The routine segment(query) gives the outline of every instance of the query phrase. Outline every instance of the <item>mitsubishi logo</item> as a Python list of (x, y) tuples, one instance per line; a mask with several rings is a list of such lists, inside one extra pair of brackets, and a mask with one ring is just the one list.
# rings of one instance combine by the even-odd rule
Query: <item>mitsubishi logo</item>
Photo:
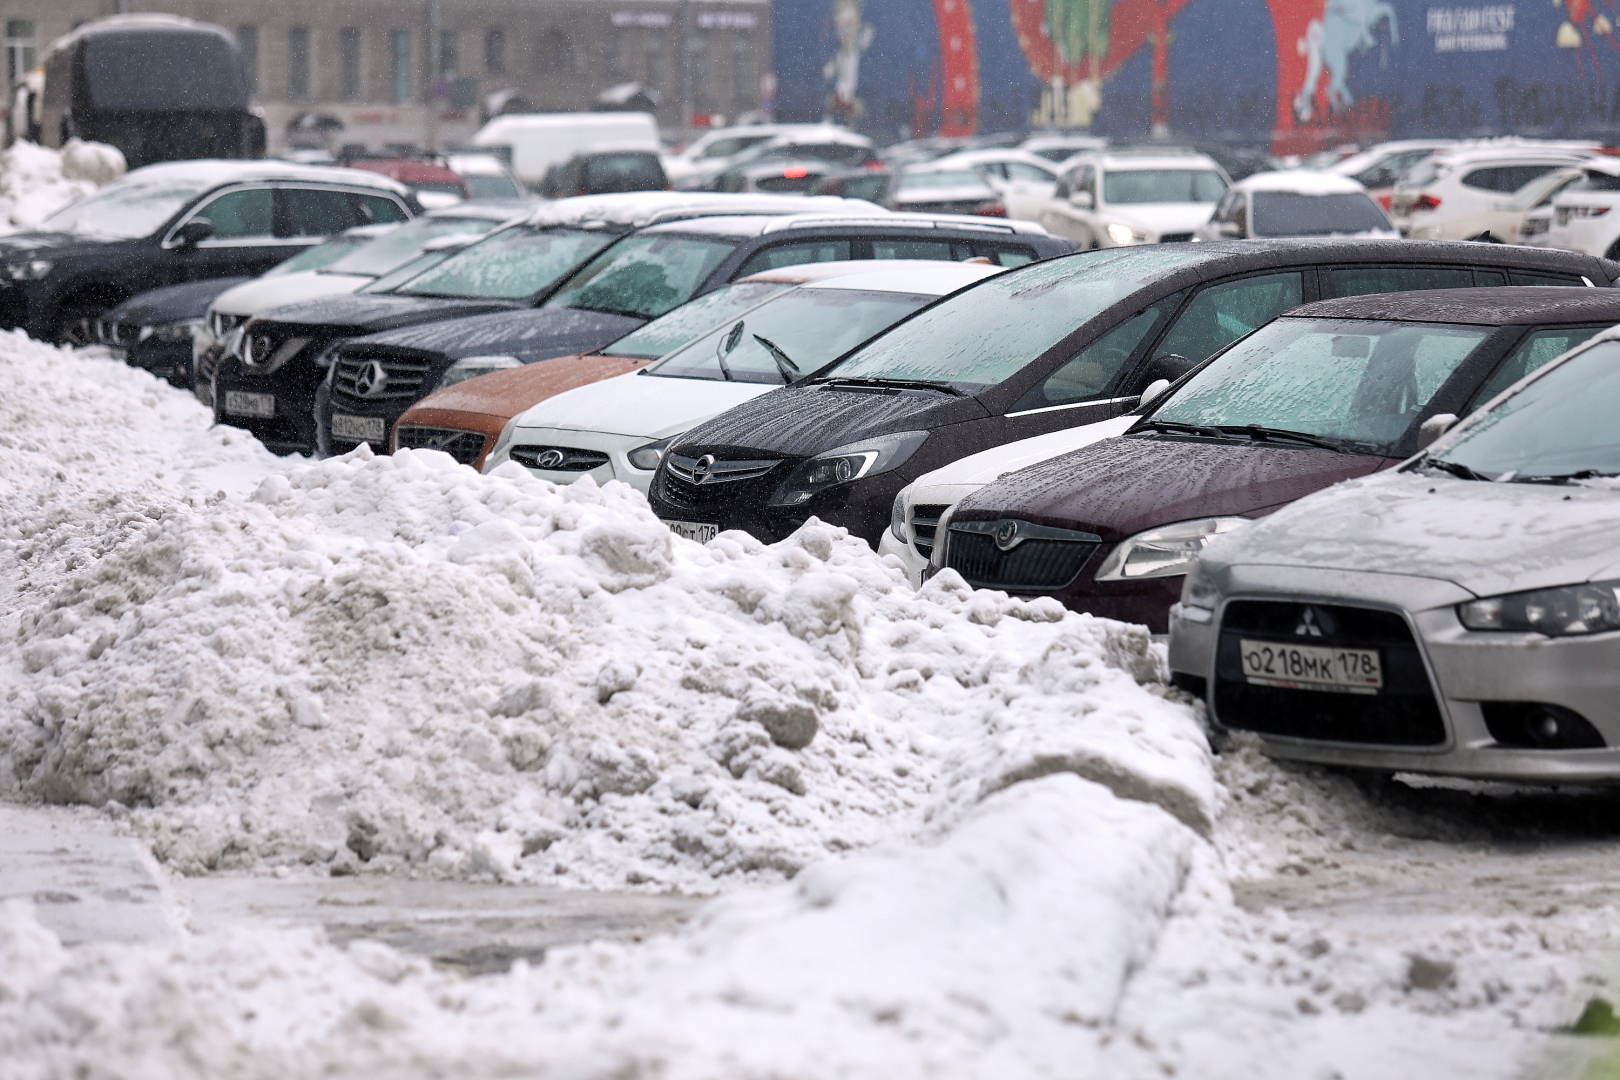
[(692, 470), (694, 481), (698, 484), (707, 483), (711, 478), (711, 471), (716, 461), (712, 454), (703, 456), (694, 463)]
[(553, 447), (536, 456), (534, 467), (545, 470), (557, 470), (563, 465), (566, 459), (564, 452)]
[(995, 541), (998, 548), (1003, 551), (1008, 551), (1018, 542), (1019, 524), (1016, 520), (1007, 520), (1000, 523), (995, 533)]
[(1300, 621), (1294, 632), (1296, 636), (1322, 637), (1336, 633), (1336, 624), (1330, 615), (1313, 606), (1305, 606)]
[(382, 393), (388, 382), (388, 376), (380, 362), (374, 360), (363, 365), (355, 377), (355, 392), (360, 397), (369, 398)]

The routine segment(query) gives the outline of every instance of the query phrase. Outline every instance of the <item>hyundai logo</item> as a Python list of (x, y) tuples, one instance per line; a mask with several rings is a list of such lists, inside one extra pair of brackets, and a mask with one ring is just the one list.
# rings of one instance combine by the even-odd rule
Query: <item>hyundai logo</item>
[(1294, 632), (1298, 636), (1320, 637), (1336, 634), (1336, 622), (1329, 614), (1314, 606), (1305, 606), (1300, 621)]
[(711, 471), (716, 461), (714, 455), (704, 455), (695, 462), (692, 469), (693, 478), (696, 483), (701, 484), (708, 482), (711, 478)]
[(998, 548), (1003, 551), (1009, 550), (1018, 543), (1019, 523), (1013, 520), (1007, 520), (1000, 523), (995, 533), (995, 541)]
[(388, 375), (380, 362), (372, 361), (363, 365), (355, 377), (355, 391), (358, 396), (368, 398), (376, 396), (384, 391), (388, 382)]
[(535, 467), (544, 470), (556, 470), (561, 468), (566, 460), (566, 456), (562, 450), (553, 448), (546, 450), (535, 457)]

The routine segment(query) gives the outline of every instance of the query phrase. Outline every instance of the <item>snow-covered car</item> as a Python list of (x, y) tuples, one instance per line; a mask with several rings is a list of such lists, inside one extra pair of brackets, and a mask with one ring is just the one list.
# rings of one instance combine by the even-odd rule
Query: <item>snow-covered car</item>
[(1620, 331), (1608, 330), (1517, 384), (1396, 471), (1328, 490), (1211, 542), (1188, 575), (1171, 621), (1170, 664), (1176, 684), (1207, 699), (1213, 723), (1226, 730), (1255, 731), (1273, 755), (1343, 766), (1558, 783), (1620, 780), (1620, 449), (1612, 421), (1620, 407)]
[(1368, 193), (1386, 212), (1390, 207), (1396, 183), (1405, 172), (1436, 153), (1445, 151), (1455, 145), (1455, 140), (1432, 139), (1428, 140), (1404, 140), (1384, 142), (1344, 158), (1328, 166), (1325, 171), (1353, 179), (1367, 189)]
[(1000, 148), (962, 152), (946, 156), (931, 163), (936, 167), (965, 166), (975, 171), (1000, 195), (1009, 217), (1035, 221), (1055, 190), (1057, 171), (1050, 161), (1021, 150)]
[(1355, 236), (1393, 240), (1399, 236), (1383, 211), (1356, 180), (1327, 172), (1293, 170), (1257, 173), (1234, 183), (1218, 204), (1210, 220), (1196, 228), (1193, 239), (1201, 240), (1323, 236)]
[(672, 183), (677, 190), (725, 190), (726, 177), (734, 170), (777, 161), (810, 159), (841, 166), (862, 166), (878, 160), (870, 138), (830, 125), (798, 129), (772, 137), (744, 150), (717, 167), (700, 169)]
[(1620, 207), (1620, 158), (1600, 157), (1581, 163), (1582, 175), (1580, 179), (1561, 188), (1552, 198), (1553, 217), (1547, 236), (1547, 245), (1614, 259), (1620, 256), (1620, 214), (1614, 211)]
[(1052, 195), (1036, 218), (1051, 233), (1069, 238), (1084, 249), (1191, 240), (1196, 227), (1207, 222), (1231, 182), (1216, 160), (1204, 154), (1166, 148), (1084, 154), (1068, 161)]
[[(865, 264), (866, 273), (842, 273), (799, 286), (717, 326), (653, 366), (556, 395), (515, 418), (486, 460), (486, 472), (512, 459), (543, 478), (566, 484), (588, 474), (599, 483), (618, 478), (645, 493), (665, 450), (678, 435), (722, 412), (811, 373), (935, 299), (1002, 271), (985, 264), (900, 261)], [(711, 483), (724, 487), (733, 476), (717, 470)], [(715, 531), (694, 529), (691, 538), (708, 540)]]
[(1470, 145), (1434, 155), (1416, 165), (1398, 181), (1391, 205), (1391, 217), (1401, 234), (1413, 239), (1509, 241), (1516, 236), (1525, 213), (1561, 181), (1560, 170), (1587, 162), (1591, 152), (1575, 146), (1520, 144)]
[(695, 174), (712, 174), (724, 171), (744, 151), (778, 136), (818, 130), (821, 125), (792, 124), (761, 124), (714, 129), (696, 139), (679, 152), (663, 156), (663, 166), (670, 183), (677, 183)]

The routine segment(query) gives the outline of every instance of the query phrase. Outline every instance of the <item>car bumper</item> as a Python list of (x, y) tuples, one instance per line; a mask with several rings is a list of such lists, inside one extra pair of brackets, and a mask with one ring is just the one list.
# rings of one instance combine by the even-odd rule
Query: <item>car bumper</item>
[(912, 545), (901, 541), (893, 534), (892, 530), (886, 530), (881, 537), (877, 550), (880, 556), (893, 556), (899, 560), (905, 571), (908, 580), (914, 588), (920, 588), (929, 565), (928, 560), (919, 555)]
[(216, 422), (248, 430), (274, 453), (312, 454), (315, 448), (316, 431), (313, 413), (316, 392), (324, 372), (306, 363), (297, 371), (290, 365), (268, 376), (248, 372), (235, 356), (225, 355), (218, 362), (211, 381), (212, 393), (210, 398)]
[(1571, 218), (1564, 224), (1553, 223), (1546, 234), (1548, 246), (1603, 257), (1620, 233), (1620, 211), (1612, 210), (1600, 217)]
[(617, 479), (634, 487), (644, 495), (648, 493), (654, 473), (636, 468), (629, 463), (628, 454), (639, 448), (658, 441), (656, 436), (630, 436), (600, 432), (564, 429), (515, 427), (507, 443), (488, 456), (483, 469), (487, 472), (512, 458), (511, 450), (529, 447), (570, 449), (604, 455), (607, 459), (595, 468), (568, 471), (539, 469), (520, 462), (531, 474), (558, 484), (570, 484), (588, 475), (599, 485)]
[(143, 369), (179, 388), (190, 388), (192, 384), (192, 346), (190, 342), (144, 342), (122, 350), (126, 364)]
[[(1531, 634), (1470, 632), (1459, 623), (1454, 606), (1472, 595), (1450, 583), (1382, 574), (1237, 568), (1222, 585), (1221, 609), (1210, 617), (1176, 604), (1170, 615), (1169, 666), (1179, 686), (1204, 692), (1213, 724), (1220, 730), (1243, 730), (1249, 725), (1245, 717), (1220, 714), (1217, 659), (1224, 617), (1233, 602), (1247, 600), (1333, 605), (1393, 613), (1405, 621), (1422, 664), (1444, 734), (1430, 745), (1406, 746), (1298, 737), (1269, 731), (1258, 734), (1267, 752), (1276, 757), (1331, 765), (1534, 783), (1586, 783), (1620, 781), (1620, 633), (1556, 639)], [(1600, 734), (1606, 746), (1592, 749), (1540, 749), (1501, 740), (1491, 730), (1487, 711), (1527, 704), (1555, 706), (1578, 714)], [(1323, 695), (1330, 691), (1297, 690), (1296, 695)]]

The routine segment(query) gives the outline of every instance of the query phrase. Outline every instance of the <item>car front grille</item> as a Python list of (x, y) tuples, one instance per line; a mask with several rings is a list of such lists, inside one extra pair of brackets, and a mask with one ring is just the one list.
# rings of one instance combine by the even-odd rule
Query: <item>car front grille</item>
[[(1397, 613), (1366, 608), (1285, 601), (1232, 601), (1223, 612), (1217, 648), (1214, 699), (1217, 718), (1225, 727), (1282, 737), (1346, 743), (1398, 746), (1438, 746), (1446, 742), (1446, 728), (1420, 651), (1404, 618)], [(1300, 645), (1378, 650), (1384, 685), (1375, 693), (1351, 693), (1252, 684), (1243, 676), (1240, 641), (1244, 639)]]
[(136, 323), (119, 321), (106, 318), (91, 321), (92, 338), (100, 344), (113, 347), (128, 348), (140, 343), (150, 336), (152, 328)]
[(949, 509), (949, 505), (921, 504), (912, 506), (911, 515), (912, 546), (915, 552), (923, 558), (931, 557), (935, 544), (935, 538), (940, 517)]
[(596, 451), (565, 447), (529, 445), (518, 445), (509, 450), (509, 457), (528, 468), (544, 471), (581, 473), (590, 471), (608, 463), (610, 459), (608, 454)]
[(1550, 228), (1550, 220), (1544, 216), (1535, 218), (1526, 218), (1523, 222), (1521, 228), (1521, 235), (1526, 237), (1542, 235), (1548, 233)]
[(435, 449), (449, 454), (459, 463), (470, 466), (476, 463), (484, 450), (487, 437), (485, 433), (427, 427), (402, 425), (396, 426), (394, 434), (396, 448), (423, 449)]
[(332, 393), (358, 401), (375, 401), (409, 399), (413, 400), (422, 396), (423, 385), (431, 366), (427, 360), (401, 357), (353, 357), (344, 352), (337, 358)]
[(1159, 242), (1163, 243), (1186, 242), (1190, 242), (1193, 237), (1193, 232), (1176, 232), (1174, 233), (1164, 233), (1160, 235)]
[(1013, 519), (951, 523), (945, 561), (972, 586), (1020, 592), (1048, 592), (1061, 589), (1073, 582), (1101, 544), (1101, 538), (1094, 534), (1039, 525)]
[(689, 507), (699, 507), (741, 500), (763, 503), (767, 488), (773, 481), (771, 474), (782, 462), (778, 459), (727, 460), (708, 455), (696, 458), (670, 454), (666, 458), (661, 490), (664, 497), (673, 504)]

